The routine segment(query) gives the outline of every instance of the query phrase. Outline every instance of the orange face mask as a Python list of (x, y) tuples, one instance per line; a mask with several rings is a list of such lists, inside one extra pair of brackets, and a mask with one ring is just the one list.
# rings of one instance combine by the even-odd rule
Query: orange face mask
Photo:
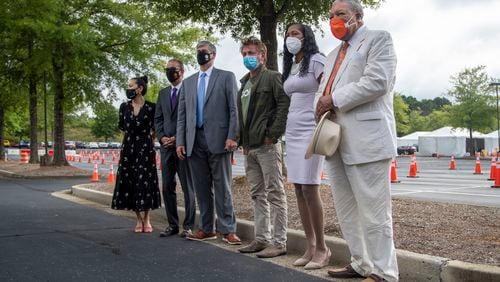
[(347, 22), (343, 20), (343, 19), (339, 17), (335, 17), (330, 19), (330, 28), (332, 33), (337, 39), (342, 40), (347, 34), (351, 25), (355, 24), (356, 23), (349, 24), (349, 22), (353, 19), (354, 15), (352, 15), (350, 19)]

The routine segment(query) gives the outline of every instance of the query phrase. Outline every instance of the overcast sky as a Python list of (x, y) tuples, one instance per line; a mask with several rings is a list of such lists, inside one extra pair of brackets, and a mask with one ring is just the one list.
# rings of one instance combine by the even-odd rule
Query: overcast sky
[[(381, 29), (389, 31), (392, 35), (398, 59), (397, 76), (395, 90), (406, 95), (411, 95), (420, 99), (442, 96), (451, 88), (450, 76), (456, 74), (464, 68), (481, 65), (485, 65), (487, 73), (491, 76), (500, 79), (500, 0), (420, 0), (416, 1), (386, 0), (378, 10), (365, 9), (365, 25), (372, 29)], [(239, 51), (239, 43), (227, 36), (219, 41), (215, 66), (224, 69), (234, 72), (238, 80), (246, 73)], [(321, 26), (324, 36), (320, 32), (316, 32), (316, 38), (321, 52), (327, 54), (340, 43), (330, 33), (327, 21)], [(282, 50), (283, 38), (278, 38), (279, 52)], [(192, 68), (186, 75), (194, 73)]]

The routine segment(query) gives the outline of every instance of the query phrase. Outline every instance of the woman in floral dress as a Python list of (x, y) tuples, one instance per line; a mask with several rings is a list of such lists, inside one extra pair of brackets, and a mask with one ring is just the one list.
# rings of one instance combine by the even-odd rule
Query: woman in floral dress
[(137, 221), (134, 231), (137, 233), (142, 232), (150, 233), (154, 230), (150, 222), (150, 211), (160, 207), (160, 195), (156, 164), (156, 153), (154, 148), (153, 137), (154, 124), (155, 104), (144, 99), (147, 89), (147, 76), (129, 79), (126, 94), (129, 101), (122, 103), (119, 110), (119, 119), (118, 126), (124, 133), (123, 146), (121, 153), (112, 203), (112, 209), (123, 209), (136, 211)]

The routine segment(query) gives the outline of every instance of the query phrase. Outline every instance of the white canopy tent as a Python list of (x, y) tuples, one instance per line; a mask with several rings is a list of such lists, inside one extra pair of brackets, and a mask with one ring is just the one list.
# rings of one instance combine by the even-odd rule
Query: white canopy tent
[(484, 149), (488, 152), (486, 153), (496, 152), (498, 149), (498, 130), (494, 131), (485, 135), (485, 147)]
[[(435, 154), (446, 156), (450, 156), (453, 155), (457, 157), (462, 157), (466, 155), (466, 141), (469, 136), (469, 131), (464, 128), (443, 127), (425, 135), (419, 136), (419, 155), (428, 156)], [(473, 138), (484, 138), (484, 134), (477, 132), (472, 133)]]
[(431, 132), (427, 131), (417, 131), (415, 132), (414, 132), (405, 136), (397, 138), (397, 146), (409, 146), (418, 145), (418, 141), (419, 136), (422, 136), (427, 134)]

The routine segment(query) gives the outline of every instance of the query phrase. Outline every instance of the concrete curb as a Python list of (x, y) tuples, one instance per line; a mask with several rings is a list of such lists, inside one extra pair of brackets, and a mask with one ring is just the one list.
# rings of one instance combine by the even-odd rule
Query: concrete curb
[[(397, 250), (397, 255), (401, 281), (434, 281), (438, 282), (475, 281), (500, 281), (500, 267), (468, 263), (460, 261), (422, 254), (415, 253), (403, 250)], [(347, 265), (350, 261), (350, 254), (346, 243), (343, 239), (331, 236), (325, 236), (326, 243), (334, 254), (331, 259), (330, 263), (336, 265)], [(105, 205), (110, 205), (112, 198), (111, 194), (85, 188), (81, 185), (74, 185), (71, 190), (73, 195), (82, 198)], [(305, 251), (305, 236), (304, 231), (289, 229), (287, 233), (287, 248), (290, 253), (301, 253)], [(244, 240), (252, 240), (254, 237), (254, 227), (253, 222), (242, 219), (237, 219), (237, 234)], [(160, 217), (166, 222), (166, 218), (163, 209), (153, 211), (153, 215)], [(183, 208), (179, 206), (179, 221), (182, 221), (185, 213)]]
[(0, 170), (0, 175), (3, 176), (11, 178), (26, 179), (37, 179), (58, 178), (68, 179), (85, 178), (89, 178), (91, 177), (90, 173), (89, 175), (68, 175), (56, 176), (52, 175), (38, 176), (34, 176), (18, 174), (13, 172), (1, 169)]

